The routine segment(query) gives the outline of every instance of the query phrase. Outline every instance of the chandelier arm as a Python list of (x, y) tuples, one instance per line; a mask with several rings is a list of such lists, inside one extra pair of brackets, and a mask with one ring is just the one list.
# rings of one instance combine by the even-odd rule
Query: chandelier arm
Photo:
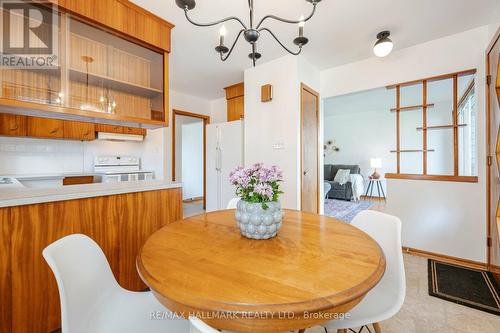
[(232, 20), (238, 21), (246, 31), (247, 27), (246, 26), (239, 18), (232, 16), (233, 17), (228, 17), (224, 19), (222, 19), (218, 21), (206, 23), (199, 23), (195, 22), (191, 19), (190, 18), (188, 14), (188, 10), (187, 8), (184, 10), (186, 19), (192, 24), (196, 26), (203, 27), (213, 26), (222, 23)]
[(274, 34), (270, 29), (266, 28), (262, 28), (258, 30), (260, 31), (259, 32), (263, 31), (267, 31), (278, 43), (279, 45), (289, 53), (293, 55), (299, 55), (301, 52), (303, 47), (299, 46), (299, 50), (296, 52), (294, 52), (287, 48)]
[(228, 59), (236, 45), (241, 35), (245, 30), (246, 29), (241, 29), (238, 34), (231, 47), (225, 57), (222, 53), (221, 51), (220, 56), (222, 61), (226, 61)]
[(302, 22), (305, 22), (312, 18), (314, 16), (316, 9), (316, 7), (317, 3), (313, 3), (313, 8), (311, 14), (303, 20), (290, 20), (278, 17), (279, 16), (271, 15), (267, 15), (261, 19), (256, 28), (258, 30), (264, 21), (269, 18), (273, 19), (286, 23), (294, 24), (298, 24)]

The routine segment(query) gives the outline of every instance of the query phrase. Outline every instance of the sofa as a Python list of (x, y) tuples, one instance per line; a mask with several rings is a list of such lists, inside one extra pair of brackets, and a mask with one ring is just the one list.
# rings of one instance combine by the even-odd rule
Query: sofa
[(332, 165), (327, 163), (324, 167), (324, 181), (330, 184), (331, 188), (329, 192), (325, 194), (326, 198), (330, 199), (334, 199), (347, 200), (349, 201), (353, 199), (353, 193), (352, 184), (350, 181), (342, 185), (338, 182), (334, 182), (335, 175), (339, 169), (349, 169), (351, 174), (360, 174), (360, 169), (359, 165), (342, 165), (338, 164)]

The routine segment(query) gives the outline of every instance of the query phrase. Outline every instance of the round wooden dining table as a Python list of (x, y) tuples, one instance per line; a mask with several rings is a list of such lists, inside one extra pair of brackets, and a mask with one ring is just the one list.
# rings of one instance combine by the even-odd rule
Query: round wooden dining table
[(268, 240), (250, 240), (241, 235), (235, 221), (234, 210), (223, 210), (187, 218), (168, 225), (151, 235), (138, 254), (137, 267), (141, 277), (156, 297), (166, 308), (183, 317), (196, 316), (215, 328), (243, 333), (282, 332), (307, 328), (331, 320), (342, 318), (379, 282), (385, 271), (385, 257), (379, 245), (367, 234), (348, 224), (326, 216), (285, 209), (282, 227), (275, 238)]

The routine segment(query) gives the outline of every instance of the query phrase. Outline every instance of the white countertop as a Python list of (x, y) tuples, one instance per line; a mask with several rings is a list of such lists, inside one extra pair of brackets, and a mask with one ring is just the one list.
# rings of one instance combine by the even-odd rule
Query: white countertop
[(56, 173), (34, 174), (11, 175), (0, 175), (0, 177), (14, 178), (20, 181), (40, 180), (44, 180), (63, 179), (66, 177), (90, 176), (100, 176), (103, 174), (91, 172), (89, 173)]
[(2, 189), (0, 186), (0, 208), (7, 207), (41, 203), (70, 200), (102, 196), (139, 192), (153, 191), (181, 187), (181, 183), (173, 183), (160, 180), (152, 180), (148, 181), (121, 182), (113, 183), (99, 183), (67, 186), (55, 188), (8, 188)]

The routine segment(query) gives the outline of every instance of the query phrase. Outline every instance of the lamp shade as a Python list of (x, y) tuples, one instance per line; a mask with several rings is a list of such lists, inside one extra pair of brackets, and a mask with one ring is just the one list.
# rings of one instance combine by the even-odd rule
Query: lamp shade
[(370, 160), (370, 164), (371, 168), (381, 168), (382, 166), (382, 159), (380, 158), (373, 158)]

